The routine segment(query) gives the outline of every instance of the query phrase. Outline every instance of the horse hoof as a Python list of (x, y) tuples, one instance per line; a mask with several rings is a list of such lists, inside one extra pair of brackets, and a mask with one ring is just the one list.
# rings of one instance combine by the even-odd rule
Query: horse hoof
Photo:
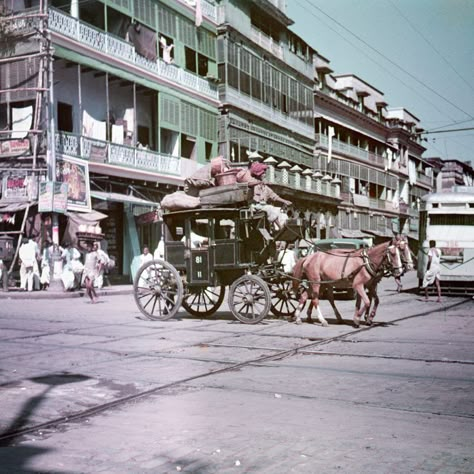
[(329, 325), (325, 320), (322, 324), (323, 327), (329, 327)]
[(366, 325), (369, 326), (371, 326), (373, 322), (372, 321), (371, 319), (367, 319), (366, 321)]
[(295, 322), (297, 325), (301, 325), (302, 323), (301, 319), (296, 319)]

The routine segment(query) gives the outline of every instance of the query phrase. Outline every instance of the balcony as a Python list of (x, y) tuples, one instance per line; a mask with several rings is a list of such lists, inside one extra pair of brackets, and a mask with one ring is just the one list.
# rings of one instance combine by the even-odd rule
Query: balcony
[[(380, 155), (368, 151), (364, 149), (341, 141), (337, 139), (333, 138), (332, 141), (332, 150), (339, 152), (349, 157), (356, 157), (363, 160), (379, 166), (383, 167), (385, 166), (386, 158)], [(328, 149), (328, 137), (323, 134), (315, 134), (317, 143), (322, 148)]]
[(90, 48), (103, 55), (103, 59), (112, 58), (139, 69), (171, 84), (177, 84), (189, 90), (193, 90), (211, 99), (218, 100), (217, 86), (209, 81), (187, 71), (173, 64), (167, 64), (163, 60), (151, 61), (138, 54), (132, 44), (112, 35), (95, 28), (54, 8), (49, 8), (49, 28), (55, 33), (75, 42), (79, 46)]
[(225, 101), (235, 105), (259, 117), (272, 122), (281, 127), (297, 132), (304, 136), (310, 137), (312, 138), (314, 133), (313, 126), (305, 124), (288, 116), (269, 106), (246, 95), (240, 93), (236, 90), (228, 86), (225, 90)]
[[(201, 9), (203, 17), (206, 17), (211, 21), (215, 23), (217, 22), (217, 7), (214, 5), (210, 3), (205, 0), (201, 0)], [(189, 3), (184, 0), (178, 0), (179, 2), (188, 7), (189, 7)]]
[(93, 162), (101, 162), (112, 165), (122, 166), (129, 169), (133, 169), (168, 175), (184, 179), (197, 169), (197, 164), (193, 161), (174, 156), (143, 149), (121, 145), (105, 141), (89, 138), (85, 136), (62, 132), (56, 133), (56, 152), (68, 156), (80, 158)]
[(304, 176), (300, 175), (297, 177), (296, 173), (286, 172), (280, 169), (275, 169), (274, 167), (273, 173), (267, 171), (266, 178), (265, 180), (270, 184), (274, 184), (287, 187), (298, 190), (334, 198), (340, 198), (339, 186), (331, 183), (318, 180), (317, 181), (311, 178), (308, 179)]
[(283, 49), (281, 45), (271, 37), (267, 35), (258, 29), (252, 26), (251, 29), (251, 34), (250, 39), (264, 49), (270, 52), (279, 59), (283, 59)]
[(417, 173), (417, 182), (424, 185), (431, 187), (432, 185), (432, 179), (431, 177), (421, 173)]

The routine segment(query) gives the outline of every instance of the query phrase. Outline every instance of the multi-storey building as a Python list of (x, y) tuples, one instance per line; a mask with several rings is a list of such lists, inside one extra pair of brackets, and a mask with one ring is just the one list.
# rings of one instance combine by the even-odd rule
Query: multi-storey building
[[(32, 2), (32, 8), (17, 7), (21, 3), (8, 0), (3, 23), (10, 34), (18, 39), (16, 50), (3, 50), (0, 126), (3, 130), (18, 130), (18, 122), (25, 128), (24, 139), (41, 136), (36, 148), (24, 153), (24, 177), (28, 173), (36, 180), (63, 180), (65, 172), (76, 177), (77, 186), (69, 179), (68, 211), (88, 211), (91, 207), (108, 216), (101, 222), (111, 254), (119, 258), (118, 273), (128, 274), (132, 256), (140, 254), (140, 244), (156, 245), (159, 237), (156, 233), (157, 226), (146, 224), (153, 215), (149, 213), (164, 194), (182, 186), (184, 178), (217, 153), (218, 107), (216, 42), (217, 34), (217, 7), (203, 0), (194, 6), (183, 0), (155, 1), (151, 0), (51, 1), (46, 9), (44, 2)], [(38, 135), (24, 116), (42, 116), (37, 121)], [(47, 176), (47, 166), (56, 160), (54, 176)], [(60, 219), (60, 233), (67, 232), (65, 219)], [(16, 157), (11, 169), (20, 162)], [(38, 210), (32, 205), (29, 214)], [(40, 221), (44, 226), (46, 213)], [(13, 173), (9, 168), (4, 174)]]
[(219, 0), (218, 5), (218, 49), (219, 95), (221, 103), (221, 114), (219, 130), (219, 145), (221, 153), (239, 164), (248, 161), (248, 154), (257, 151), (269, 166), (266, 178), (281, 195), (293, 201), (297, 211), (307, 217), (314, 226), (312, 236), (326, 235), (332, 225), (339, 201), (339, 184), (313, 179), (315, 146), (313, 108), (314, 69), (313, 58), (315, 51), (288, 28), (293, 22), (286, 14), (285, 2), (274, 0), (250, 1), (232, 0)]
[(463, 187), (472, 188), (474, 185), (474, 171), (471, 165), (471, 162), (465, 162), (454, 159), (443, 160), (437, 156), (425, 159), (433, 166), (433, 176), (435, 183), (435, 192), (452, 191), (454, 187)]
[(417, 204), (419, 197), (431, 190), (430, 165), (422, 159), (423, 148), (420, 143), (419, 119), (404, 109), (388, 109), (383, 93), (355, 75), (334, 75), (327, 59), (318, 54), (316, 58), (315, 126), (316, 130), (316, 165), (319, 175), (340, 181), (342, 202), (339, 207), (337, 228), (341, 236), (363, 237), (368, 234), (373, 236), (390, 237), (396, 232), (403, 232), (416, 239), (418, 226)]
[(37, 188), (52, 190), (39, 182), (68, 180), (67, 215), (60, 214), (59, 233), (62, 237), (71, 219), (92, 208), (107, 216), (101, 224), (109, 244), (109, 253), (118, 257), (118, 274), (129, 275), (131, 259), (145, 242), (153, 248), (159, 239), (158, 226), (148, 223), (155, 219), (154, 206), (166, 194), (183, 186), (184, 179), (218, 153), (240, 167), (256, 154), (270, 166), (266, 178), (280, 195), (294, 202), (296, 212), (308, 220), (307, 237), (360, 236), (391, 237), (396, 230), (416, 237), (418, 197), (431, 190), (430, 164), (423, 160), (418, 118), (404, 109), (388, 109), (382, 93), (355, 75), (335, 75), (324, 57), (288, 28), (294, 23), (286, 14), (285, 2), (278, 0), (131, 0), (51, 1), (48, 6), (41, 0), (22, 2), (7, 0), (0, 27), (0, 116), (3, 191), (0, 203), (1, 215), (18, 212), (15, 225), (4, 219), (0, 231), (15, 231), (26, 226), (30, 216), (41, 233), (50, 228), (49, 213), (37, 213), (47, 193), (40, 194), (39, 205)]

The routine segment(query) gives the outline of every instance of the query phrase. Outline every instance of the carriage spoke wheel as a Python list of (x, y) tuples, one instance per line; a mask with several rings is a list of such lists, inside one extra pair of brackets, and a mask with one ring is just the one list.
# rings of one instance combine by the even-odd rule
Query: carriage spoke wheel
[(259, 277), (252, 275), (244, 275), (233, 283), (229, 290), (228, 303), (231, 311), (235, 318), (244, 323), (249, 324), (256, 324), (265, 318), (268, 314), (271, 304), (271, 294), (266, 282)]
[(271, 310), (274, 315), (278, 317), (286, 317), (293, 316), (299, 304), (299, 302), (292, 289), (292, 282), (289, 280), (284, 280), (270, 285), (271, 299)]
[(199, 317), (200, 316), (204, 317), (213, 315), (220, 307), (223, 301), (225, 293), (225, 286), (219, 286), (215, 287), (208, 287), (195, 289), (184, 297), (182, 305), (190, 315)]
[(142, 265), (139, 269), (134, 280), (134, 295), (136, 303), (140, 311), (150, 320), (166, 320), (175, 316), (181, 306), (183, 295), (183, 285), (179, 274), (175, 268), (167, 262), (162, 260), (152, 260)]

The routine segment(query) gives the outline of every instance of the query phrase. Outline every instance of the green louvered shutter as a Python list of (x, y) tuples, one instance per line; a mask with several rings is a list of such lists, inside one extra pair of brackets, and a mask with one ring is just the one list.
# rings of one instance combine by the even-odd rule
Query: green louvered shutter
[(182, 113), (181, 115), (182, 119), (181, 124), (181, 128), (182, 132), (192, 136), (197, 137), (199, 133), (198, 128), (198, 108), (191, 104), (182, 101), (181, 108)]
[(166, 94), (160, 94), (160, 114), (161, 124), (166, 127), (176, 129), (174, 130), (179, 130), (180, 122), (180, 104), (179, 100)]

